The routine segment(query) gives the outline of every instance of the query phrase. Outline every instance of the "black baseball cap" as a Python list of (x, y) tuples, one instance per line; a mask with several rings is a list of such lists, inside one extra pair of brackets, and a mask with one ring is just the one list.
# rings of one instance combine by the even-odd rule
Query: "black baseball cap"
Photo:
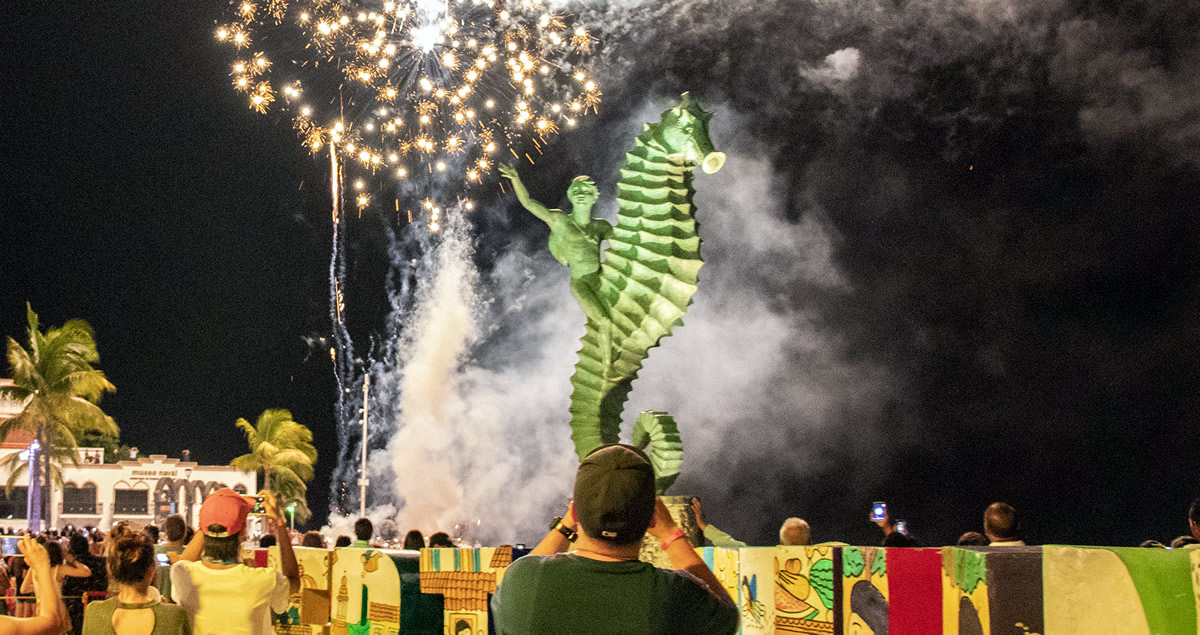
[(643, 537), (653, 516), (656, 504), (655, 476), (653, 467), (645, 454), (636, 447), (623, 444), (612, 444), (599, 447), (584, 457), (577, 471), (574, 492), (574, 509), (580, 525), (588, 536), (621, 545), (634, 543)]

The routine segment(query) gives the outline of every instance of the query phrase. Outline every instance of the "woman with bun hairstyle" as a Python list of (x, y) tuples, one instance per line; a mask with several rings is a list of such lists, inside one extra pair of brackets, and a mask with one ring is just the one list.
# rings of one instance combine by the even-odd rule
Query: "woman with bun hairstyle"
[(110, 581), (117, 586), (116, 596), (103, 601), (88, 603), (84, 615), (82, 635), (192, 635), (190, 617), (183, 607), (163, 603), (157, 589), (152, 586), (156, 578), (156, 565), (154, 547), (142, 533), (130, 533), (120, 534), (107, 550), (106, 563)]

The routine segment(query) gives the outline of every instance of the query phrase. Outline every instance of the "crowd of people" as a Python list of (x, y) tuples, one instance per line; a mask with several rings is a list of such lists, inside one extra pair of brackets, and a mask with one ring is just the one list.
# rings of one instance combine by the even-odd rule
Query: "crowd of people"
[[(957, 540), (954, 546), (974, 546), (1007, 547), (1026, 546), (1019, 517), (1013, 506), (1003, 502), (994, 502), (985, 509), (982, 518), (982, 531), (966, 531)], [(1187, 515), (1190, 533), (1179, 536), (1167, 544), (1154, 540), (1145, 540), (1139, 547), (1171, 549), (1200, 547), (1200, 497), (1192, 502)], [(871, 519), (882, 531), (881, 547), (927, 547), (906, 531), (902, 522), (892, 520), (885, 510), (881, 518)], [(700, 500), (694, 497), (690, 503), (707, 545), (723, 547), (744, 547), (749, 545), (706, 522)], [(811, 529), (807, 521), (801, 518), (793, 517), (785, 520), (779, 530), (779, 546), (811, 545)], [(834, 541), (817, 544), (835, 546), (848, 544)]]
[[(0, 600), (0, 633), (112, 635), (266, 635), (272, 632), (272, 614), (284, 613), (301, 580), (293, 545), (328, 549), (328, 540), (318, 532), (291, 533), (270, 491), (253, 498), (224, 488), (210, 495), (200, 507), (198, 529), (188, 528), (182, 516), (169, 516), (160, 528), (119, 523), (107, 533), (84, 527), (9, 538), (18, 553), (0, 565), (0, 591), (10, 595), (11, 604)], [(632, 446), (616, 444), (601, 447), (584, 458), (577, 470), (572, 501), (536, 547), (511, 565), (490, 601), (496, 633), (530, 635), (557, 633), (660, 633), (731, 634), (738, 630), (739, 609), (656, 494), (653, 466), (643, 452)], [(983, 512), (982, 532), (966, 532), (956, 543), (964, 546), (1023, 547), (1017, 510), (998, 501)], [(813, 532), (802, 518), (787, 518), (779, 529), (779, 545), (809, 545)], [(692, 500), (693, 513), (707, 541), (719, 546), (747, 546), (707, 522), (699, 499)], [(372, 521), (362, 517), (354, 524), (354, 536), (339, 536), (333, 546), (376, 547)], [(885, 547), (918, 546), (885, 513), (871, 519), (881, 528)], [(241, 558), (245, 547), (279, 545), (279, 567), (256, 567)], [(1200, 502), (1197, 498), (1187, 511), (1190, 536), (1181, 536), (1172, 547), (1200, 547)], [(427, 542), (416, 529), (403, 537), (403, 549), (456, 546), (444, 532), (434, 533)], [(670, 569), (659, 569), (639, 559), (645, 540), (654, 540), (671, 564)], [(251, 537), (247, 520), (255, 503), (261, 503), (269, 534)]]
[[(456, 546), (444, 531), (432, 534), (427, 544), (420, 531), (410, 531), (401, 542), (374, 541), (372, 521), (361, 518), (355, 524), (355, 539), (344, 535), (331, 542), (319, 532), (290, 532), (271, 492), (264, 491), (255, 496), (241, 495), (227, 488), (211, 493), (199, 508), (199, 529), (188, 527), (182, 515), (170, 515), (161, 525), (138, 527), (123, 521), (106, 533), (93, 527), (51, 529), (35, 536), (8, 537), (20, 551), (0, 561), (0, 633), (37, 634), (81, 633), (87, 635), (272, 634), (271, 617), (287, 610), (289, 596), (299, 589), (300, 574), (292, 545), (326, 549), (332, 547), (394, 547), (413, 550)], [(243, 561), (244, 550), (279, 545), (280, 569), (253, 566), (253, 561)], [(261, 535), (252, 534), (248, 517), (259, 502), (268, 531)]]

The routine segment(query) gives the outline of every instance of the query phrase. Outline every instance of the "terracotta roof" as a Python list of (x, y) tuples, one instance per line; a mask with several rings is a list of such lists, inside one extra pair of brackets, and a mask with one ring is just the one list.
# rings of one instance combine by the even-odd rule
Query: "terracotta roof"
[(445, 611), (460, 610), (487, 610), (488, 594), (494, 593), (497, 585), (495, 572), (431, 571), (422, 571), (420, 575), (420, 589), (422, 593), (433, 594), (442, 594), (444, 598), (444, 607)]
[[(5, 449), (25, 449), (34, 440), (33, 433), (23, 430), (17, 430), (8, 436), (3, 443), (0, 443), (0, 448)], [(7, 418), (0, 416), (0, 422)]]

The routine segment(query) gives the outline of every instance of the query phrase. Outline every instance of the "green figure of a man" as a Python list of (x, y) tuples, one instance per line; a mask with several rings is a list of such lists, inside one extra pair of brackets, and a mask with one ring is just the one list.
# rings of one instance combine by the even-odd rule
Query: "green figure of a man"
[(570, 214), (557, 209), (549, 209), (538, 201), (531, 199), (515, 168), (510, 165), (500, 165), (499, 170), (503, 176), (509, 179), (518, 200), (524, 208), (547, 224), (550, 228), (549, 247), (551, 254), (562, 264), (570, 268), (570, 289), (588, 319), (608, 327), (609, 315), (608, 307), (598, 293), (601, 242), (612, 235), (613, 228), (606, 220), (592, 218), (591, 211), (599, 196), (594, 182), (587, 176), (576, 177), (568, 188), (567, 196), (573, 208)]

